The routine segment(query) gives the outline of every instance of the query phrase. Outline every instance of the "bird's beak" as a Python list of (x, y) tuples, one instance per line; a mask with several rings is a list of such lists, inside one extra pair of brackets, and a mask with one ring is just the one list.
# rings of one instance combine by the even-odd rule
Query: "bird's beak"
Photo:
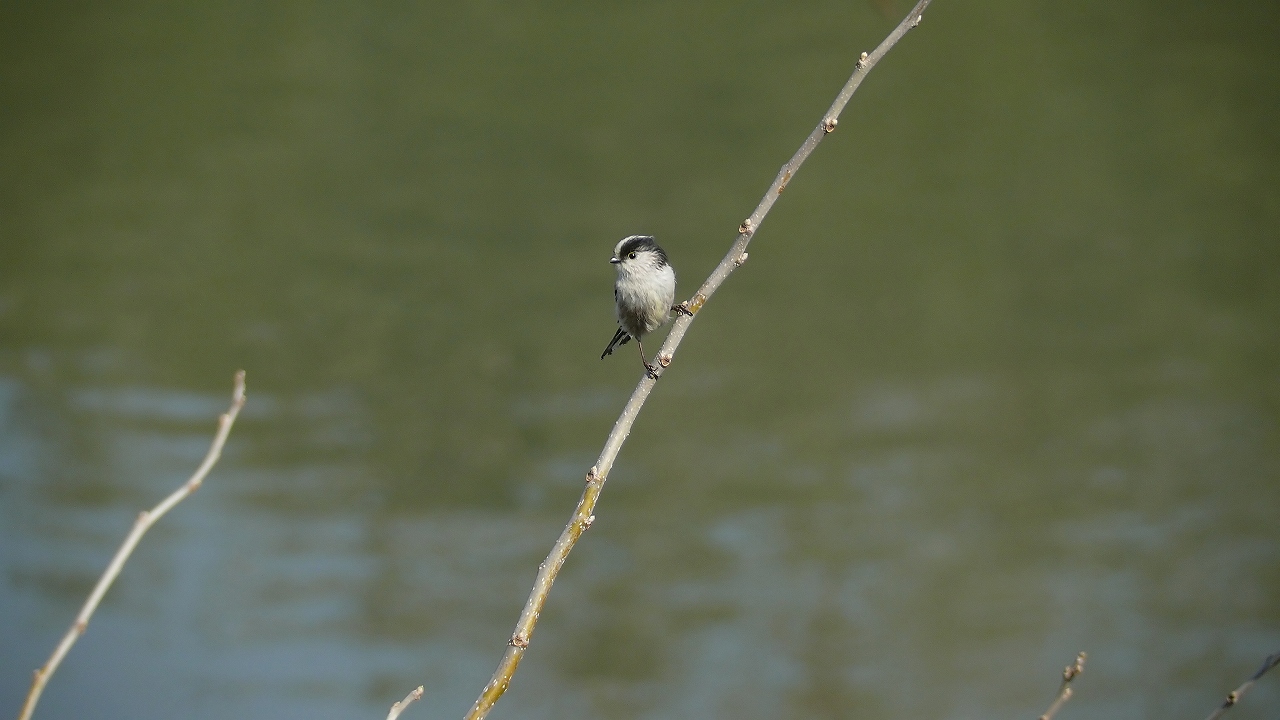
[(609, 261), (612, 264), (617, 264), (621, 262), (617, 257), (611, 257)]

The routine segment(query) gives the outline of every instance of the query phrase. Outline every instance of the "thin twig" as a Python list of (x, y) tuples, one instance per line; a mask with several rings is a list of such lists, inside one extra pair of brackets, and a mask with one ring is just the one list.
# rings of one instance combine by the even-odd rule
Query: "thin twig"
[(1060, 688), (1057, 696), (1045, 713), (1040, 716), (1039, 720), (1051, 720), (1062, 707), (1072, 696), (1071, 682), (1083, 672), (1087, 654), (1083, 651), (1078, 654), (1074, 664), (1064, 667)]
[(529, 644), (532, 633), (556, 577), (571, 550), (582, 534), (595, 520), (593, 510), (613, 464), (636, 418), (657, 380), (670, 364), (675, 352), (697, 313), (729, 275), (747, 260), (746, 248), (780, 194), (821, 140), (836, 128), (839, 115), (870, 69), (911, 29), (918, 25), (930, 0), (919, 0), (908, 16), (870, 53), (862, 53), (853, 73), (817, 126), (781, 170), (751, 215), (741, 225), (729, 251), (692, 298), (682, 305), (689, 313), (679, 315), (657, 355), (658, 372), (642, 377), (613, 427), (595, 464), (587, 472), (585, 489), (568, 523), (540, 567), (533, 587), (498, 667), (466, 716), (466, 720), (482, 720), (505, 692)]
[(44, 666), (35, 671), (32, 684), (18, 720), (29, 720), (49, 679), (56, 670), (72, 646), (85, 631), (92, 615), (142, 537), (151, 526), (178, 503), (197, 490), (218, 459), (234, 422), (245, 402), (245, 372), (241, 370), (235, 374), (232, 403), (228, 411), (220, 416), (218, 429), (207, 455), (193, 475), (180, 487), (152, 509), (140, 513), (133, 526), (68, 630)]
[(1209, 715), (1207, 720), (1217, 720), (1229, 709), (1236, 704), (1255, 682), (1273, 668), (1280, 664), (1280, 652), (1267, 657), (1261, 667), (1247, 680), (1227, 696), (1222, 705)]
[(413, 702), (420, 699), (424, 692), (424, 686), (419, 686), (412, 691), (402, 700), (393, 704), (387, 716), (386, 720), (396, 720), (405, 708)]

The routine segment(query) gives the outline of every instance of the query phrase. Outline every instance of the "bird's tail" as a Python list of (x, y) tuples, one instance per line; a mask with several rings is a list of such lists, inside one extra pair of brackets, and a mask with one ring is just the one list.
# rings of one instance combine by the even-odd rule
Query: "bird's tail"
[(612, 339), (601, 355), (601, 359), (613, 353), (615, 346), (625, 344), (631, 340), (631, 336), (620, 327), (616, 332)]

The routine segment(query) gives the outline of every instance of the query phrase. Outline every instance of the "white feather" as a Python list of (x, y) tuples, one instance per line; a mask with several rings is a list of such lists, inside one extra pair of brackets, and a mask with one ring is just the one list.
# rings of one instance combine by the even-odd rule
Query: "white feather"
[(635, 253), (635, 258), (621, 258), (617, 266), (617, 279), (615, 283), (616, 312), (619, 326), (629, 334), (638, 339), (658, 328), (669, 319), (674, 302), (676, 281), (675, 274), (671, 266), (663, 261), (655, 251), (643, 250)]

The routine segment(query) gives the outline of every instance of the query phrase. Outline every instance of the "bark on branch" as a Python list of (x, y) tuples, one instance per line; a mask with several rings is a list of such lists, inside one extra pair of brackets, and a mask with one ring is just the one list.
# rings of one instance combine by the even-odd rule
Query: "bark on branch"
[(1218, 708), (1208, 716), (1207, 720), (1217, 720), (1240, 700), (1256, 681), (1280, 663), (1280, 652), (1267, 657), (1261, 667), (1251, 677), (1230, 693)]
[(152, 509), (140, 513), (133, 526), (66, 633), (45, 665), (35, 671), (32, 684), (17, 720), (29, 720), (50, 677), (56, 670), (72, 646), (85, 631), (92, 615), (142, 537), (152, 525), (177, 504), (196, 491), (219, 458), (232, 426), (245, 402), (245, 373), (242, 369), (235, 375), (232, 402), (228, 411), (220, 416), (218, 429), (210, 448), (203, 461), (195, 472), (185, 483)]
[(1072, 681), (1083, 672), (1086, 659), (1086, 653), (1082, 651), (1077, 656), (1073, 664), (1065, 667), (1062, 673), (1062, 681), (1057, 696), (1045, 713), (1040, 716), (1039, 720), (1051, 720), (1072, 696), (1073, 692), (1071, 685)]
[(424, 692), (424, 687), (420, 685), (412, 691), (402, 700), (393, 704), (387, 716), (386, 720), (396, 720), (407, 706), (420, 699)]
[(465, 718), (469, 720), (482, 720), (505, 692), (529, 644), (535, 626), (556, 577), (576, 542), (595, 520), (593, 512), (600, 493), (616, 458), (649, 394), (674, 357), (675, 352), (698, 312), (730, 274), (747, 260), (747, 246), (780, 194), (824, 137), (836, 129), (839, 115), (868, 72), (907, 32), (918, 25), (930, 0), (919, 0), (905, 19), (871, 53), (862, 53), (852, 74), (818, 124), (779, 173), (753, 212), (741, 225), (728, 253), (685, 306), (689, 315), (680, 314), (657, 355), (658, 372), (651, 376), (647, 373), (642, 377), (613, 427), (595, 464), (587, 472), (585, 489), (568, 523), (540, 567), (533, 587), (498, 666)]

